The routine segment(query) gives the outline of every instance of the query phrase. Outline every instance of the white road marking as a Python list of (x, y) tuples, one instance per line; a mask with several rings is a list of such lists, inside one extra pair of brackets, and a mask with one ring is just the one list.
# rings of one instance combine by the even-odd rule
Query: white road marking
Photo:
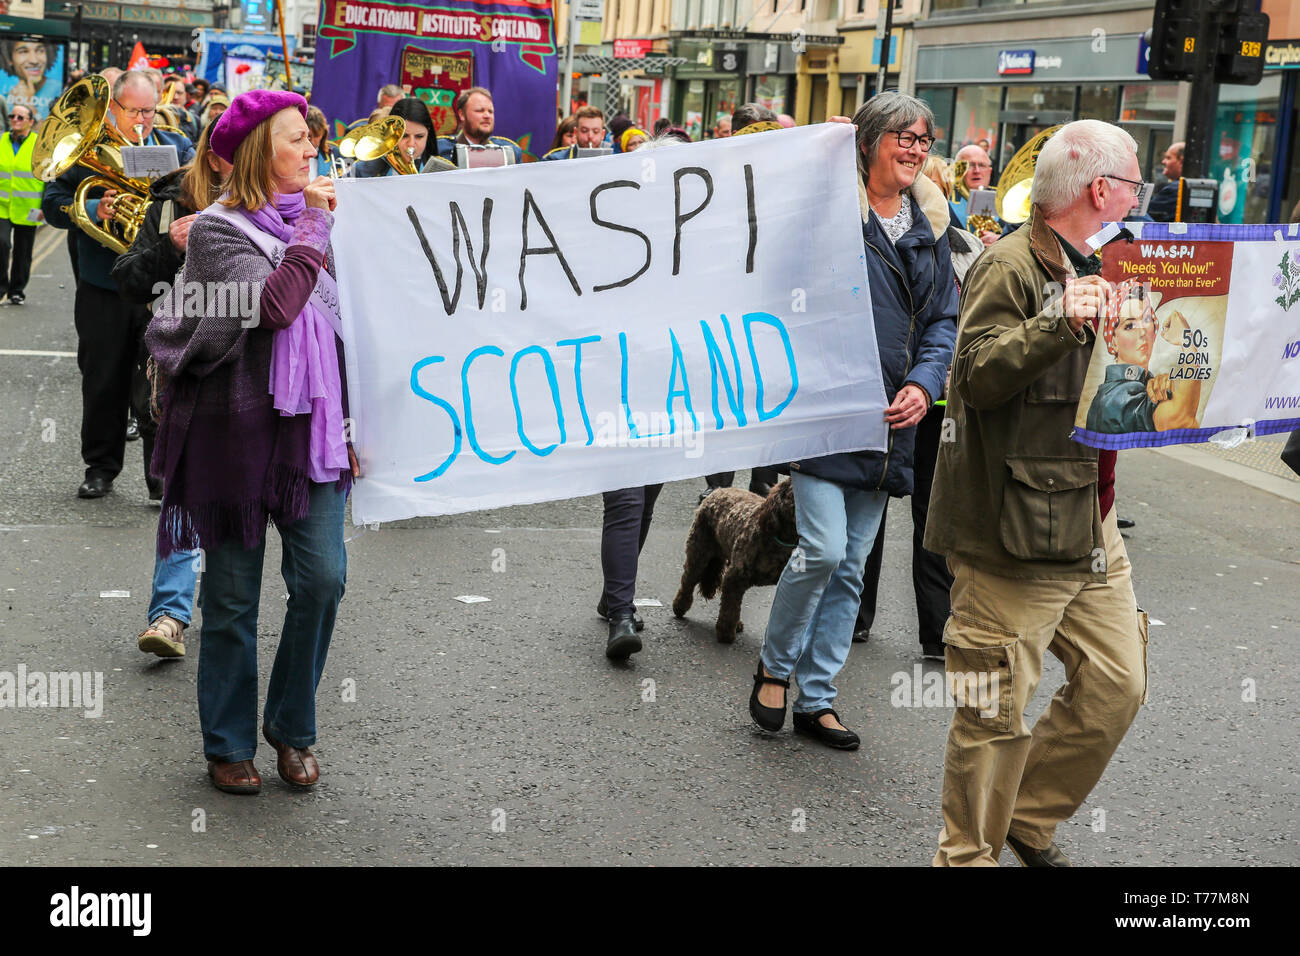
[(0, 356), (72, 358), (76, 358), (76, 352), (37, 350), (7, 349), (0, 349)]

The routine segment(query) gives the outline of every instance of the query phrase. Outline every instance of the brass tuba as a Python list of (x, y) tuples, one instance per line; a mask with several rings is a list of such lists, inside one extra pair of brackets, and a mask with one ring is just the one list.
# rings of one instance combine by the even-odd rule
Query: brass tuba
[(414, 155), (404, 155), (398, 148), (400, 141), (405, 134), (406, 124), (401, 117), (389, 116), (374, 123), (359, 127), (346, 134), (339, 142), (339, 151), (344, 157), (362, 161), (384, 158), (401, 175), (411, 175), (419, 172), (414, 163)]
[(999, 217), (1009, 224), (1021, 224), (1030, 217), (1032, 188), (1037, 157), (1050, 138), (1063, 127), (1056, 125), (1040, 132), (1017, 150), (1000, 175), (996, 188), (996, 204)]
[[(41, 124), (32, 158), (33, 173), (44, 182), (50, 182), (75, 165), (81, 165), (96, 174), (88, 177), (78, 185), (72, 204), (63, 208), (82, 231), (119, 255), (126, 252), (143, 222), (149, 201), (149, 181), (125, 175), (119, 147), (129, 144), (115, 126), (105, 122), (110, 95), (108, 82), (101, 76), (93, 75), (76, 82), (52, 106), (49, 117)], [(86, 208), (89, 191), (97, 188), (117, 190), (112, 218), (101, 224)]]

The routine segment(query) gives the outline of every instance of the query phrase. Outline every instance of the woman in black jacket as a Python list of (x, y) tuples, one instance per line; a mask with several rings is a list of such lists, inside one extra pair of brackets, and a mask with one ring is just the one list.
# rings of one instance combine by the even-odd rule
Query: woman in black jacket
[[(201, 133), (192, 164), (158, 179), (151, 188), (151, 202), (133, 244), (114, 264), (112, 275), (121, 296), (128, 301), (144, 304), (154, 301), (175, 280), (184, 261), (189, 229), (197, 214), (217, 199), (230, 165), (210, 151), (208, 141), (211, 124)], [(201, 562), (197, 552), (177, 552), (166, 559), (155, 558), (153, 584), (147, 618), (149, 625), (138, 637), (139, 650), (163, 657), (184, 657), (183, 631), (191, 621), (197, 574)], [(141, 428), (156, 429), (154, 422), (141, 422)], [(146, 400), (139, 400), (138, 407), (154, 407)], [(146, 362), (147, 354), (142, 348), (140, 362)]]

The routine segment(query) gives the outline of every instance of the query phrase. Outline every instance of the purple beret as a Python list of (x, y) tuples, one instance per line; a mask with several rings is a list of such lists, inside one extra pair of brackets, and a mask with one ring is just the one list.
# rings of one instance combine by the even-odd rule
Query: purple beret
[(257, 89), (237, 95), (216, 122), (210, 136), (210, 149), (221, 158), (233, 164), (235, 151), (241, 142), (262, 122), (286, 108), (296, 108), (306, 119), (307, 103), (303, 96), (294, 92)]

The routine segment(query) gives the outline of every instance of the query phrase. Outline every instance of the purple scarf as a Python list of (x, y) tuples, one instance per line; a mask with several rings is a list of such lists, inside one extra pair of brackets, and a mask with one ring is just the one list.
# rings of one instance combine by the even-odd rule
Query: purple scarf
[[(298, 317), (288, 328), (277, 330), (273, 335), (269, 390), (273, 397), (273, 404), (282, 416), (310, 414), (309, 472), (311, 481), (320, 483), (337, 481), (339, 470), (349, 469), (349, 463), (344, 434), (341, 390), (334, 330), (313, 299), (309, 299)], [(306, 208), (303, 193), (275, 194), (273, 200), (256, 212), (242, 211), (251, 223), (261, 231), (286, 243), (292, 239), (293, 224)]]

